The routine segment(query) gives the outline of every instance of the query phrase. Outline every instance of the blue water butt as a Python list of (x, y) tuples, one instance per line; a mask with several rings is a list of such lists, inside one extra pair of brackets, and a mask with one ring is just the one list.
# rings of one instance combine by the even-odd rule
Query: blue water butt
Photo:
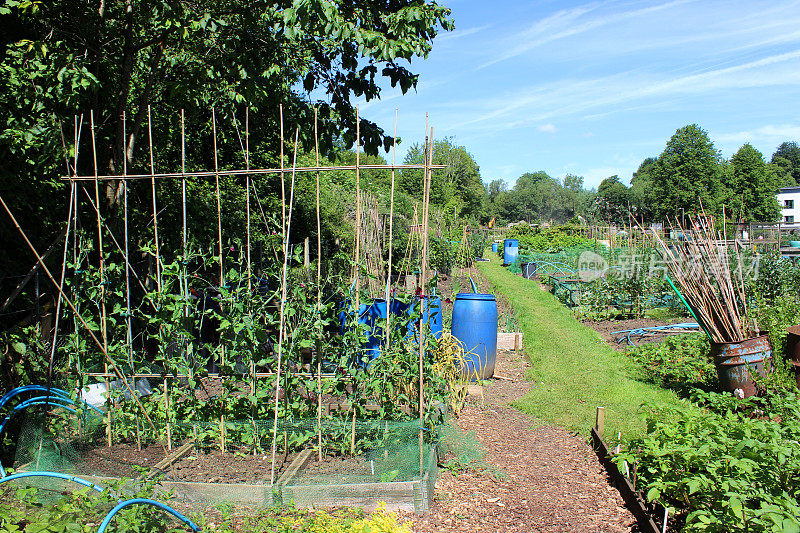
[(498, 247), (499, 243), (495, 242), (493, 242), (492, 245), (492, 251), (493, 253), (497, 253), (498, 251)]
[(472, 380), (492, 378), (494, 372), (497, 348), (497, 321), (498, 317), (495, 296), (491, 294), (459, 293), (456, 297), (453, 310), (452, 321), (452, 334), (459, 342), (464, 351), (464, 364), (462, 368), (463, 374)]
[[(373, 303), (360, 303), (358, 311), (358, 325), (365, 325), (368, 329), (372, 329), (372, 325), (373, 321), (372, 316)], [(353, 312), (349, 309), (350, 303), (346, 301), (342, 304), (343, 308), (339, 311), (340, 333), (344, 335), (346, 331), (354, 326), (351, 313), (349, 320), (347, 314)], [(367, 334), (368, 336), (366, 341), (361, 343), (360, 348), (369, 350), (370, 346), (370, 339), (371, 335), (368, 330)], [(361, 364), (361, 361), (359, 361), (353, 364)]]
[(519, 243), (518, 239), (504, 239), (504, 264), (513, 264), (517, 260), (519, 252)]
[(405, 302), (399, 299), (393, 298), (389, 304), (389, 309), (390, 313), (394, 316), (401, 316), (409, 313), (409, 309), (411, 306), (411, 302)]
[(381, 324), (381, 320), (387, 319), (387, 304), (385, 299), (376, 299), (368, 310), (366, 323), (369, 329), (367, 342), (364, 346), (367, 355), (370, 362), (379, 356), (381, 352), (381, 346), (385, 341), (385, 332)]
[[(443, 330), (442, 323), (441, 298), (437, 296), (424, 296), (415, 298), (413, 304), (409, 306), (408, 311), (409, 315), (418, 310), (418, 302), (422, 301), (422, 322), (428, 326), (428, 330), (435, 338), (440, 339)], [(417, 322), (409, 322), (409, 336), (417, 337)]]

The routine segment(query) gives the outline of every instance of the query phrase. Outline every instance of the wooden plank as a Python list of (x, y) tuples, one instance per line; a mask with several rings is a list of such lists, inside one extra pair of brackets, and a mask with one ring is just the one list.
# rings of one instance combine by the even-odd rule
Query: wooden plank
[(514, 350), (515, 346), (522, 347), (523, 345), (523, 332), (497, 332), (497, 350)]
[(296, 475), (299, 471), (308, 461), (313, 451), (314, 450), (304, 448), (292, 462), (284, 473), (279, 478), (276, 483), (276, 486), (282, 487), (288, 484)]
[(281, 492), (283, 503), (293, 505), (297, 507), (325, 507), (358, 506), (370, 510), (375, 508), (379, 502), (385, 502), (387, 510), (415, 512), (415, 494), (419, 493), (421, 481), (407, 482), (370, 483), (352, 484), (322, 485), (292, 485), (284, 487)]
[[(181, 500), (194, 501), (206, 503), (232, 503), (259, 506), (269, 506), (273, 504), (272, 492), (269, 484), (237, 484), (171, 481), (161, 480), (156, 490), (156, 497), (165, 498), (171, 492), (175, 493), (173, 497)], [(80, 475), (78, 477), (102, 487), (119, 482), (121, 478), (102, 476)], [(139, 480), (130, 480), (123, 486), (124, 490), (137, 491), (144, 481)], [(69, 488), (74, 489), (82, 487), (76, 484), (69, 484)]]
[(143, 478), (148, 479), (162, 473), (170, 466), (187, 454), (194, 448), (196, 441), (193, 439), (182, 445), (171, 454), (167, 456), (151, 468)]
[(593, 427), (591, 433), (594, 449), (601, 463), (609, 474), (624, 500), (628, 508), (634, 515), (637, 520), (639, 526), (639, 530), (643, 533), (661, 533), (661, 531), (655, 523), (648, 511), (644, 497), (639, 492), (635, 491), (631, 483), (619, 470), (616, 464), (611, 461), (611, 456), (606, 445), (599, 434)]

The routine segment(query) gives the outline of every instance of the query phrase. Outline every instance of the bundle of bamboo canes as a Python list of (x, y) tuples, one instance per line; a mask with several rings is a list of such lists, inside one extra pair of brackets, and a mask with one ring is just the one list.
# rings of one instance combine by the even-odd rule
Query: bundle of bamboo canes
[(741, 255), (737, 248), (732, 259), (724, 236), (716, 231), (713, 219), (703, 212), (698, 217), (689, 217), (689, 224), (686, 228), (678, 221), (670, 225), (672, 230), (685, 238), (676, 244), (667, 244), (656, 231), (652, 232), (659, 251), (666, 264), (670, 277), (680, 289), (683, 298), (704, 330), (714, 343), (734, 343), (743, 341), (756, 335), (753, 327), (747, 323), (747, 308)]

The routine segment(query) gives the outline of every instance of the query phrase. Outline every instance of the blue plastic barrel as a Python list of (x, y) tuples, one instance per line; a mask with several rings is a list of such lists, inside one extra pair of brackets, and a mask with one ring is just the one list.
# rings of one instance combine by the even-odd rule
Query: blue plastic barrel
[(365, 347), (370, 362), (381, 354), (381, 344), (385, 341), (385, 332), (381, 324), (381, 320), (387, 319), (387, 303), (385, 299), (376, 299), (370, 307), (368, 313), (367, 324), (369, 328), (368, 337)]
[[(415, 312), (419, 312), (419, 303), (421, 299), (422, 311), (421, 309), (423, 323), (428, 326), (428, 332), (436, 338), (440, 338), (443, 330), (442, 321), (441, 298), (437, 296), (425, 296), (415, 298), (413, 304), (409, 306), (407, 311), (409, 315)], [(409, 322), (409, 336), (418, 337), (417, 330), (418, 322)]]
[(500, 243), (494, 242), (492, 244), (492, 251), (493, 253), (497, 253), (498, 251), (498, 244)]
[[(373, 303), (360, 303), (358, 311), (358, 326), (365, 325), (369, 331), (374, 323), (373, 312)], [(353, 313), (349, 309), (350, 303), (346, 301), (343, 304), (344, 309), (339, 312), (340, 327), (340, 331), (343, 335), (348, 329), (353, 327), (352, 316), (348, 317), (348, 313)], [(372, 345), (372, 335), (368, 330), (367, 334), (368, 336), (366, 341), (361, 343), (360, 347), (369, 352)], [(353, 364), (364, 364), (360, 360)], [(379, 343), (378, 345), (378, 355), (379, 353)]]
[(504, 239), (504, 264), (513, 264), (517, 260), (519, 252), (519, 243), (518, 239)]
[(478, 379), (486, 379), (493, 376), (496, 358), (497, 346), (497, 321), (498, 317), (495, 296), (491, 294), (458, 293), (455, 300), (452, 317), (452, 334), (460, 343), (464, 351), (464, 364), (462, 371), (464, 375), (474, 381)]

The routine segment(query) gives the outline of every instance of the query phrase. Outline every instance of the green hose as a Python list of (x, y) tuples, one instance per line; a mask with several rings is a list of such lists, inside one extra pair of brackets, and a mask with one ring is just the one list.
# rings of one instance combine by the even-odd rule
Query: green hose
[(703, 322), (698, 319), (694, 311), (677, 288), (667, 273), (666, 279), (672, 288), (689, 311), (692, 316), (695, 320), (700, 326), (713, 343), (713, 339)]

